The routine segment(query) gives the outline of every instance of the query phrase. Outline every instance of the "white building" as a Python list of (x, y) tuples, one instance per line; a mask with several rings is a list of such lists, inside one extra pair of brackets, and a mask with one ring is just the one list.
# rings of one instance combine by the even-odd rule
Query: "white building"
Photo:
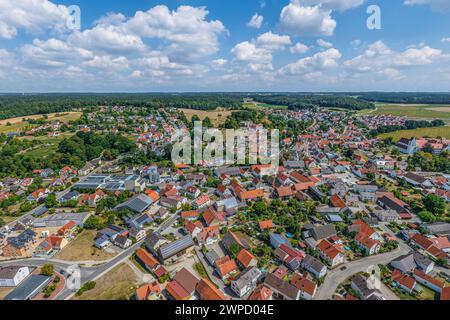
[(29, 269), (28, 267), (12, 266), (10, 267), (0, 267), (0, 287), (15, 287), (21, 283), (30, 273)]

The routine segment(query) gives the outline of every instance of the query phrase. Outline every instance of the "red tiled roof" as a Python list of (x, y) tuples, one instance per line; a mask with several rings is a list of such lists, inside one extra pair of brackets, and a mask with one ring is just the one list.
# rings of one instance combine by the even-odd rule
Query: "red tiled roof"
[(269, 300), (273, 294), (272, 290), (268, 288), (263, 285), (261, 285), (255, 289), (248, 299), (249, 300), (258, 301), (262, 301)]
[(297, 271), (293, 277), (291, 281), (291, 284), (301, 291), (306, 293), (312, 296), (314, 295), (317, 288), (317, 287), (316, 283), (309, 279), (305, 276), (300, 275)]
[(256, 257), (245, 249), (242, 249), (237, 256), (237, 260), (241, 263), (241, 265), (247, 268), (251, 262), (251, 261), (256, 260)]
[(223, 293), (212, 284), (209, 280), (205, 279), (201, 279), (199, 283), (197, 285), (196, 290), (202, 300), (227, 300)]
[(274, 227), (273, 221), (271, 220), (264, 220), (259, 222), (259, 226), (260, 230), (264, 230), (269, 229)]
[(157, 264), (158, 266), (158, 261), (146, 250), (142, 248), (140, 248), (136, 250), (136, 255), (140, 260), (143, 263), (150, 268), (154, 268)]
[(190, 295), (177, 281), (173, 280), (166, 285), (166, 289), (169, 294), (176, 300), (184, 300), (189, 298), (191, 296)]

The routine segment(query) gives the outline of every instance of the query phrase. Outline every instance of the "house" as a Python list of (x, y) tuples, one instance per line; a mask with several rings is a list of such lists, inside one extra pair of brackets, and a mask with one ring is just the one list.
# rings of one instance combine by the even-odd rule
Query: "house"
[(158, 266), (158, 261), (146, 250), (142, 248), (138, 248), (135, 253), (135, 257), (138, 262), (146, 269), (149, 271), (155, 270), (153, 269)]
[(434, 266), (434, 262), (430, 259), (424, 255), (418, 252), (414, 252), (414, 260), (418, 268), (427, 274), (428, 274), (433, 270)]
[(326, 224), (328, 225), (315, 226), (311, 229), (310, 233), (311, 235), (317, 242), (323, 239), (326, 239), (337, 235), (336, 229), (335, 228), (333, 224)]
[(245, 249), (242, 249), (238, 254), (236, 258), (240, 267), (244, 269), (251, 267), (256, 267), (256, 266), (258, 262), (257, 258), (255, 256)]
[(285, 281), (281, 279), (272, 273), (269, 273), (264, 280), (264, 286), (272, 290), (274, 299), (281, 300), (299, 300), (300, 296), (300, 291), (296, 287)]
[(52, 235), (48, 237), (37, 246), (36, 246), (35, 250), (34, 255), (40, 257), (47, 257), (53, 255), (64, 248), (67, 244), (68, 243), (66, 238), (60, 236), (54, 235)]
[(320, 256), (332, 267), (334, 267), (344, 262), (344, 257), (342, 253), (332, 244), (327, 240), (323, 240), (318, 244), (317, 248), (319, 251)]
[(193, 205), (194, 209), (201, 209), (207, 207), (211, 205), (211, 201), (208, 194), (204, 194), (196, 199), (195, 201), (194, 199)]
[(255, 267), (251, 267), (244, 270), (236, 279), (231, 281), (231, 289), (237, 296), (241, 298), (249, 293), (255, 289), (258, 282), (262, 274), (260, 270)]
[(130, 229), (130, 234), (129, 232), (130, 237), (134, 238), (137, 242), (141, 241), (142, 240), (146, 237), (146, 230), (141, 228), (136, 228), (134, 227)]
[(317, 285), (315, 282), (308, 278), (307, 274), (303, 275), (301, 275), (297, 272), (295, 272), (291, 281), (291, 284), (298, 289), (300, 294), (300, 298), (304, 299), (305, 300), (312, 300), (315, 295), (317, 291)]
[(237, 210), (239, 206), (239, 204), (236, 198), (231, 196), (231, 197), (226, 198), (221, 200), (218, 200), (214, 205), (216, 209), (216, 210), (221, 211), (227, 213), (227, 215), (231, 215), (235, 213)]
[(272, 296), (273, 294), (272, 290), (263, 285), (259, 285), (252, 293), (249, 297), (248, 300), (255, 301), (263, 301), (272, 300)]
[(189, 221), (185, 221), (184, 224), (184, 228), (183, 226), (184, 232), (185, 232), (191, 235), (192, 238), (197, 238), (198, 234), (203, 230), (203, 226), (200, 221), (194, 221), (196, 222)]
[(173, 280), (166, 285), (166, 289), (170, 296), (176, 300), (188, 300), (194, 295), (196, 287), (200, 280), (197, 278), (190, 272), (185, 268), (183, 268), (177, 272), (174, 277)]
[(409, 253), (405, 255), (403, 255), (391, 261), (390, 264), (392, 267), (404, 273), (408, 273), (413, 271), (416, 267), (416, 265), (413, 253)]
[(215, 266), (215, 262), (219, 259), (219, 254), (218, 256), (217, 252), (212, 249), (211, 249), (204, 253), (205, 258), (207, 261), (211, 266)]
[(7, 266), (5, 267), (0, 267), (0, 287), (15, 287), (17, 286), (29, 276), (30, 272), (29, 267), (19, 266)]
[(363, 233), (362, 234), (361, 232), (356, 235), (354, 240), (359, 247), (364, 252), (368, 255), (371, 255), (376, 254), (380, 251), (381, 247), (381, 245), (379, 241), (373, 239), (368, 237)]
[(351, 283), (351, 287), (358, 295), (362, 300), (385, 300), (380, 292), (369, 285), (368, 280), (363, 275), (359, 274), (357, 274), (357, 275), (353, 277)]
[(32, 201), (39, 202), (43, 200), (47, 197), (50, 192), (49, 190), (44, 188), (41, 188), (29, 194), (27, 198), (28, 201)]
[(277, 233), (270, 233), (269, 238), (270, 236), (270, 242), (271, 246), (275, 249), (279, 247), (280, 245), (284, 244), (288, 246), (290, 246), (290, 243), (288, 239), (281, 234)]
[(74, 190), (75, 191), (71, 191), (65, 194), (59, 198), (59, 202), (62, 204), (63, 204), (71, 200), (77, 200), (79, 198), (80, 194), (78, 191)]
[(275, 249), (274, 254), (280, 261), (286, 265), (289, 269), (294, 270), (298, 269), (300, 266), (300, 264), (304, 257), (304, 253), (295, 248), (290, 247), (285, 244), (281, 244), (278, 248)]
[(200, 245), (210, 245), (219, 240), (219, 235), (220, 233), (219, 226), (215, 226), (205, 227), (198, 233), (196, 237), (199, 244)]
[(205, 300), (227, 300), (227, 299), (222, 292), (213, 285), (209, 280), (205, 279), (201, 279), (198, 283), (196, 287), (196, 291), (200, 298), (200, 299)]
[(74, 221), (69, 221), (69, 222), (62, 226), (57, 232), (58, 235), (67, 238), (73, 238), (75, 235), (78, 228), (78, 226), (76, 222)]
[(301, 267), (303, 268), (312, 274), (318, 279), (322, 278), (326, 275), (327, 271), (327, 267), (319, 260), (314, 257), (310, 255), (305, 255), (305, 256), (301, 263)]
[(417, 269), (413, 272), (413, 276), (416, 280), (416, 281), (425, 286), (439, 293), (441, 293), (442, 289), (444, 288), (445, 284), (444, 282), (428, 275), (422, 271)]
[(154, 232), (146, 236), (145, 243), (145, 245), (146, 249), (154, 255), (157, 256), (158, 254), (158, 249), (164, 244), (168, 243), (169, 241), (158, 233)]
[(157, 300), (161, 292), (161, 289), (159, 284), (157, 281), (153, 281), (138, 288), (135, 293), (135, 299), (139, 301), (146, 300)]
[(117, 235), (113, 240), (113, 244), (123, 249), (126, 249), (131, 246), (132, 242), (129, 238), (123, 235)]
[(230, 258), (229, 256), (225, 256), (225, 257), (218, 259), (215, 263), (216, 267), (215, 270), (222, 280), (225, 280), (238, 272), (238, 267), (235, 260)]
[(417, 283), (415, 279), (397, 269), (395, 269), (392, 273), (391, 277), (392, 279), (401, 289), (410, 294), (412, 294)]
[(197, 220), (199, 216), (199, 212), (194, 210), (189, 210), (191, 211), (185, 211), (181, 212), (181, 217), (185, 220), (193, 221)]
[(206, 226), (217, 226), (226, 221), (225, 218), (221, 212), (219, 212), (215, 211), (210, 208), (209, 208), (203, 212), (202, 217), (204, 222)]
[(409, 183), (415, 187), (432, 187), (432, 185), (430, 181), (419, 175), (415, 174), (411, 172), (409, 172), (405, 174), (404, 179)]
[(275, 226), (272, 220), (263, 220), (265, 221), (261, 221), (258, 223), (260, 231), (266, 231), (266, 230), (270, 231), (274, 229), (275, 227)]

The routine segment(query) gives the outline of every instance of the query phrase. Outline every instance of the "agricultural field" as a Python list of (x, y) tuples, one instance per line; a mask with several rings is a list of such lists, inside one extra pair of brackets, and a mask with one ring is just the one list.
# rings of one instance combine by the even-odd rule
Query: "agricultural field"
[(405, 116), (412, 119), (431, 120), (436, 119), (440, 119), (447, 122), (450, 122), (450, 105), (437, 105), (415, 104), (377, 104), (377, 109), (370, 113), (374, 115), (389, 114), (396, 116)]
[(87, 291), (80, 296), (75, 296), (73, 300), (124, 300), (129, 298), (140, 284), (140, 280), (138, 280), (136, 275), (132, 268), (125, 263), (122, 263), (104, 275), (96, 281), (96, 284), (94, 289)]
[(237, 110), (216, 110), (212, 111), (206, 110), (184, 109), (180, 109), (186, 116), (189, 121), (191, 120), (194, 115), (196, 115), (202, 120), (203, 120), (207, 117), (209, 117), (213, 125), (216, 127), (221, 124), (222, 124), (226, 121), (227, 117), (231, 115), (231, 113)]
[(288, 108), (287, 106), (275, 105), (268, 104), (251, 101), (247, 101), (243, 103), (243, 108), (259, 110), (269, 109), (278, 110), (287, 110)]
[[(4, 133), (15, 132), (33, 128), (36, 125), (32, 125), (27, 122), (26, 119), (41, 119), (45, 116), (42, 114), (38, 115), (33, 115), (21, 117), (12, 118), (0, 120), (0, 133)], [(57, 120), (66, 122), (71, 121), (77, 120), (81, 116), (82, 112), (66, 112), (62, 113), (55, 113), (47, 114), (48, 118), (47, 121), (55, 121)]]
[(388, 133), (384, 133), (378, 136), (379, 139), (384, 139), (390, 137), (392, 137), (394, 141), (398, 141), (402, 138), (423, 137), (429, 137), (433, 138), (440, 137), (444, 137), (450, 140), (450, 126), (445, 126), (441, 127), (419, 128), (416, 129), (396, 131)]
[(60, 252), (54, 257), (61, 260), (70, 261), (102, 261), (107, 260), (113, 257), (114, 255), (104, 250), (97, 249), (93, 245), (93, 243), (96, 233), (94, 230), (84, 230), (72, 241)]

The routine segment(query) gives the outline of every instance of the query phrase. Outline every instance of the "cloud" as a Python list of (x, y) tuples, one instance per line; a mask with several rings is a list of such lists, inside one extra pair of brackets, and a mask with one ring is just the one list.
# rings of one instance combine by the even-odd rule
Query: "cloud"
[(302, 75), (313, 72), (318, 72), (322, 70), (338, 67), (338, 61), (342, 56), (338, 50), (334, 48), (330, 48), (329, 50), (323, 51), (317, 53), (312, 56), (300, 59), (297, 62), (289, 64), (281, 68), (278, 73), (286, 75)]
[(256, 40), (256, 44), (260, 47), (271, 51), (280, 50), (284, 48), (286, 46), (291, 44), (291, 41), (289, 36), (285, 35), (281, 35), (275, 34), (270, 31), (260, 35)]
[(299, 36), (329, 36), (333, 35), (336, 25), (336, 21), (331, 18), (331, 10), (323, 9), (320, 5), (312, 6), (305, 6), (298, 0), (292, 0), (289, 4), (282, 9), (280, 16), (280, 28), (284, 31), (292, 35)]
[(433, 10), (440, 11), (446, 11), (450, 10), (450, 1), (446, 0), (405, 0), (404, 3), (406, 5), (430, 5)]
[(446, 38), (442, 38), (441, 41), (441, 42), (446, 43), (450, 43), (450, 37)]
[(50, 30), (54, 32), (63, 32), (66, 28), (66, 23), (70, 15), (67, 7), (62, 5), (58, 5), (46, 0), (0, 0), (0, 38), (11, 39), (15, 37), (20, 29), (30, 34), (42, 34), (45, 30)]
[(247, 24), (248, 27), (250, 27), (258, 29), (261, 27), (264, 20), (264, 17), (260, 15), (257, 14), (259, 13), (255, 13)]
[(223, 70), (224, 66), (228, 63), (228, 60), (220, 58), (221, 59), (216, 59), (211, 61), (210, 64), (213, 70)]
[(322, 47), (323, 48), (329, 48), (333, 47), (333, 44), (330, 42), (328, 42), (322, 39), (318, 39), (316, 42), (318, 46)]
[(310, 6), (319, 5), (324, 9), (331, 10), (336, 10), (343, 11), (361, 6), (365, 1), (366, 0), (302, 0), (302, 4), (306, 6)]
[(398, 52), (394, 51), (381, 41), (377, 41), (369, 46), (363, 54), (344, 62), (344, 66), (349, 70), (356, 72), (379, 72), (388, 69), (404, 68), (428, 65), (443, 57), (442, 51), (440, 50), (425, 46), (418, 48), (410, 48), (402, 52)]
[(291, 40), (289, 36), (275, 34), (269, 31), (258, 36), (257, 38), (250, 41), (246, 41), (239, 43), (232, 48), (231, 52), (234, 58), (234, 62), (242, 62), (247, 63), (248, 70), (254, 73), (261, 73), (273, 70), (272, 62), (273, 58), (273, 52), (282, 50), (287, 46), (291, 44)]
[(179, 6), (175, 11), (170, 11), (167, 6), (162, 5), (158, 5), (144, 12), (139, 11), (130, 19), (125, 23), (125, 28), (142, 37), (159, 39), (171, 42), (167, 49), (168, 53), (173, 57), (184, 58), (196, 58), (216, 53), (219, 49), (219, 43), (218, 36), (227, 31), (221, 21), (217, 20), (207, 21), (206, 17), (210, 12), (204, 7)]
[(299, 42), (290, 48), (290, 52), (292, 53), (296, 53), (301, 54), (307, 52), (309, 49), (310, 48), (306, 45), (302, 43)]

